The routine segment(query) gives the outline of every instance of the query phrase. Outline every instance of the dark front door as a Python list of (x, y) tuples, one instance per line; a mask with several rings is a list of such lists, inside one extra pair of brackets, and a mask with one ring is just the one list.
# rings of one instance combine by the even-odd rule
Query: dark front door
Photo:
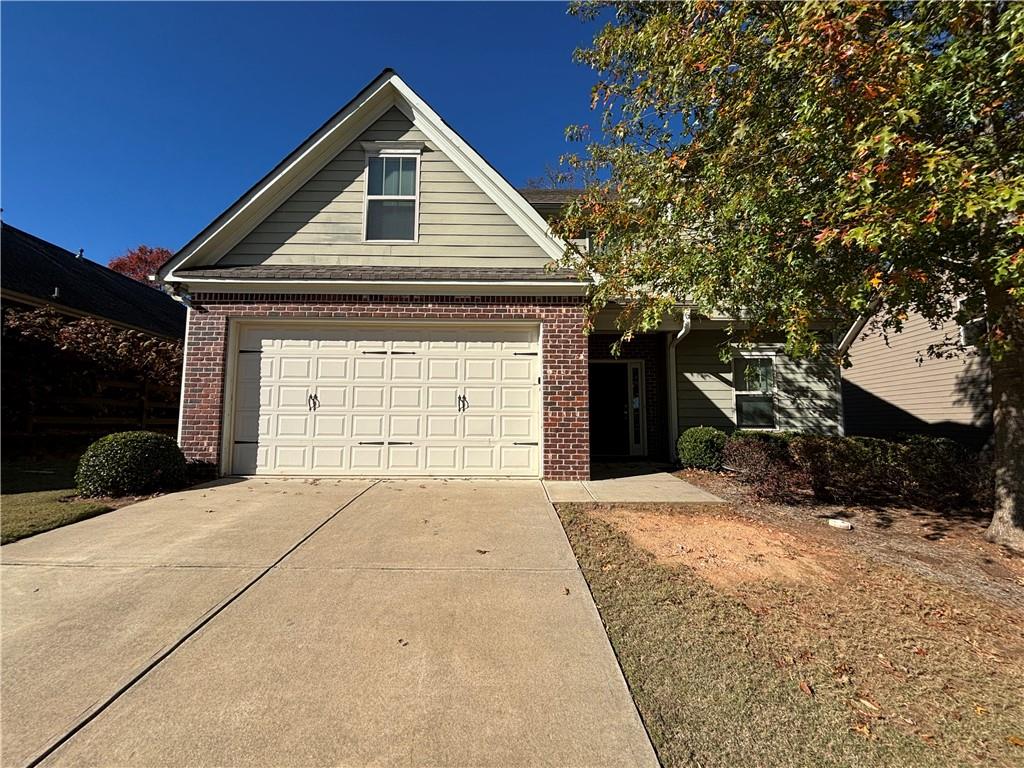
[(630, 452), (628, 384), (628, 366), (624, 363), (602, 363), (589, 365), (589, 384), (591, 453), (593, 457), (627, 457)]

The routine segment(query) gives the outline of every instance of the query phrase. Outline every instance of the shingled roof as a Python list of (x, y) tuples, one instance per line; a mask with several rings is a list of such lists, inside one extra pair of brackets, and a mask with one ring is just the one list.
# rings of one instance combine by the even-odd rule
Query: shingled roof
[(0, 242), (0, 287), (4, 291), (34, 298), (59, 310), (63, 307), (166, 337), (183, 338), (185, 334), (185, 308), (167, 295), (60, 247), (2, 222), (2, 238)]
[(438, 282), (575, 282), (579, 279), (573, 272), (564, 270), (550, 270), (542, 267), (532, 268), (466, 268), (462, 267), (368, 266), (245, 265), (241, 266), (225, 266), (178, 270), (177, 275), (182, 279), (267, 280), (331, 280), (389, 282), (417, 281)]

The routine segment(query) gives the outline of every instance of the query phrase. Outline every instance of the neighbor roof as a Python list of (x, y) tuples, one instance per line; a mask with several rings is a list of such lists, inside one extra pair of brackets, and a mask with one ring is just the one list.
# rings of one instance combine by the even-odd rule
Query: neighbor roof
[(2, 241), (0, 245), (0, 286), (4, 291), (35, 299), (59, 309), (63, 307), (85, 314), (104, 318), (116, 323), (168, 337), (184, 338), (186, 309), (166, 294), (14, 227), (2, 222)]

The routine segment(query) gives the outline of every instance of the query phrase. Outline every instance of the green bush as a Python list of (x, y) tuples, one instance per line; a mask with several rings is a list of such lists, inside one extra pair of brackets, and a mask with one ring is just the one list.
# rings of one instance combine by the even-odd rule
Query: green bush
[(741, 480), (752, 486), (755, 495), (766, 499), (783, 500), (789, 499), (798, 488), (806, 486), (806, 480), (793, 460), (789, 445), (792, 435), (784, 432), (777, 432), (737, 430), (729, 438), (724, 449), (723, 462), (727, 468), (737, 471)]
[(684, 467), (711, 470), (718, 470), (722, 467), (723, 453), (728, 437), (724, 432), (715, 428), (702, 426), (687, 429), (680, 435), (677, 445), (677, 450), (680, 463)]
[(790, 443), (794, 461), (806, 475), (814, 495), (821, 500), (846, 503), (902, 502), (940, 510), (977, 504), (977, 489), (986, 485), (979, 477), (987, 472), (985, 465), (952, 440), (921, 435), (909, 436), (898, 442), (866, 437), (807, 436), (795, 437)]
[(906, 451), (906, 465), (907, 479), (906, 496), (917, 504), (936, 507), (964, 507), (976, 501), (979, 477), (987, 475), (986, 467), (957, 442), (947, 438), (916, 434), (904, 437), (901, 442)]
[(85, 496), (112, 496), (135, 495), (161, 490), (172, 490), (180, 487), (185, 483), (186, 464), (183, 454), (173, 439), (165, 435), (144, 431), (132, 431), (111, 434), (92, 443), (80, 459), (75, 478), (79, 493)]

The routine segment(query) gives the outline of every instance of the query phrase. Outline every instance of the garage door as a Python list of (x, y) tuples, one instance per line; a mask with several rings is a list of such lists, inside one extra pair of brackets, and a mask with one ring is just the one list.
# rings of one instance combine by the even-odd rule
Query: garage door
[(540, 476), (541, 394), (538, 330), (537, 326), (363, 326), (312, 329), (308, 326), (243, 327), (239, 335), (231, 470), (236, 474), (502, 476)]

